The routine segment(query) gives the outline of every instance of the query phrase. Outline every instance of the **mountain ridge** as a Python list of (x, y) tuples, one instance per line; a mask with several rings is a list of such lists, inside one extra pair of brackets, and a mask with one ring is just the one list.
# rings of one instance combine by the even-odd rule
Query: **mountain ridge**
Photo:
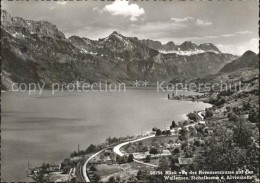
[[(236, 58), (236, 56), (229, 54), (220, 53), (216, 50), (199, 52), (195, 54), (185, 55), (174, 53), (164, 53), (160, 52), (160, 42), (155, 42), (158, 46), (158, 49), (153, 49), (151, 45), (147, 46), (149, 42), (153, 45), (154, 41), (150, 41), (146, 42), (135, 37), (127, 37), (122, 35), (115, 31), (105, 38), (94, 40), (77, 36), (73, 36), (66, 38), (62, 32), (54, 25), (45, 21), (41, 21), (25, 20), (19, 17), (13, 17), (3, 10), (2, 18), (3, 22), (1, 29), (3, 46), (2, 45), (3, 59), (2, 66), (3, 74), (7, 80), (2, 83), (15, 82), (21, 83), (36, 82), (45, 82), (46, 84), (67, 82), (74, 82), (77, 80), (92, 82), (102, 81), (115, 82), (124, 82), (131, 85), (134, 80), (148, 80), (152, 83), (159, 81), (169, 81), (173, 78), (178, 78), (181, 80), (194, 78), (206, 75), (212, 73), (217, 73), (223, 66)], [(194, 43), (187, 42), (182, 46), (182, 50), (193, 51), (190, 47), (191, 44), (194, 48), (208, 49), (214, 48), (213, 44), (194, 45)], [(176, 46), (172, 41), (164, 45), (165, 50), (170, 50)]]
[(220, 69), (219, 73), (226, 73), (231, 72), (235, 70), (238, 70), (247, 68), (251, 68), (255, 69), (259, 68), (259, 54), (257, 54), (249, 50), (248, 49), (242, 56), (235, 60), (227, 64), (222, 68)]

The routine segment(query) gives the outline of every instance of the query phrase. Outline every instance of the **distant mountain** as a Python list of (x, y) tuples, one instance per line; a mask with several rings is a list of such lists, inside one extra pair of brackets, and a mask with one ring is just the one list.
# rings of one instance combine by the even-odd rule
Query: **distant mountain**
[(251, 78), (253, 82), (254, 81), (259, 78), (259, 54), (257, 54), (251, 51), (246, 51), (242, 56), (227, 64), (217, 73), (213, 74), (206, 75), (192, 80), (191, 82), (198, 83), (212, 83), (210, 84), (219, 83), (224, 83), (243, 82), (247, 81), (251, 82)]
[(237, 58), (235, 55), (221, 53), (213, 44), (203, 44), (199, 45), (189, 42), (185, 42), (179, 46), (171, 42), (164, 45), (157, 41), (147, 40), (140, 40), (135, 37), (126, 37), (116, 32), (111, 33), (108, 37), (97, 40), (92, 40), (83, 37), (73, 36), (66, 38), (62, 32), (54, 25), (45, 21), (39, 21), (27, 20), (17, 17), (12, 17), (4, 10), (2, 10), (2, 24), (1, 28), (2, 38), (2, 66), (2, 83), (7, 87), (13, 82), (23, 83), (38, 82), (45, 82), (47, 85), (53, 82), (74, 82), (78, 80), (89, 82), (105, 81), (112, 82), (124, 82), (131, 85), (134, 80), (149, 80), (151, 84), (157, 81), (169, 81), (173, 78), (178, 78), (179, 80), (190, 79), (216, 73), (226, 64)]
[(222, 73), (226, 73), (231, 72), (235, 70), (238, 70), (248, 68), (255, 69), (259, 68), (259, 53), (258, 55), (255, 53), (251, 51), (246, 51), (241, 57), (225, 65), (219, 72)]
[(186, 55), (188, 56), (201, 53), (210, 52), (220, 54), (221, 52), (216, 46), (211, 43), (204, 43), (199, 45), (199, 46), (195, 44), (190, 41), (186, 41), (180, 45), (177, 45), (172, 42), (172, 41), (165, 44), (162, 44), (158, 41), (154, 41), (147, 39), (148, 40), (143, 40), (141, 41), (149, 47), (158, 51), (162, 53), (174, 53), (178, 55)]

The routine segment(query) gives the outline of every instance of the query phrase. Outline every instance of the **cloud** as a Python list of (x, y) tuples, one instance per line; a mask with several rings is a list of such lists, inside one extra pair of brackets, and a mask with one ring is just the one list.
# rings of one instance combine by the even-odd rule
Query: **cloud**
[(235, 33), (239, 34), (251, 34), (253, 32), (249, 31), (240, 31)]
[(228, 34), (216, 35), (208, 36), (204, 36), (204, 38), (213, 39), (219, 38), (222, 37), (226, 38), (230, 37), (239, 36), (242, 34), (249, 34), (253, 32), (247, 31), (239, 31), (241, 32), (237, 32), (233, 34)]
[(197, 25), (208, 26), (213, 24), (213, 23), (205, 20), (199, 19), (196, 20)]
[(223, 37), (232, 37), (236, 35), (237, 34), (226, 34), (222, 35), (219, 36)]
[(171, 18), (172, 21), (177, 22), (186, 22), (190, 21), (194, 19), (195, 18), (191, 17), (187, 16), (189, 17), (179, 18), (173, 18), (175, 17)]
[(115, 0), (112, 4), (106, 5), (103, 9), (104, 12), (107, 12), (113, 15), (113, 16), (117, 16), (130, 17), (128, 18), (132, 21), (137, 21), (137, 18), (145, 13), (144, 9), (139, 7), (137, 4), (129, 4), (129, 2), (125, 0)]
[(220, 37), (218, 36), (204, 36), (204, 38), (212, 39), (216, 39)]
[(251, 39), (251, 40), (236, 44), (218, 44), (216, 45), (222, 52), (226, 53), (230, 53), (236, 55), (241, 55), (247, 51), (248, 50), (254, 51), (255, 53), (259, 53), (259, 48), (258, 50), (259, 44), (259, 40), (260, 39), (256, 38)]
[(205, 20), (199, 19), (192, 17), (188, 16), (188, 17), (181, 18), (177, 18), (173, 17), (169, 20), (171, 20), (177, 23), (191, 22), (196, 24), (197, 25), (204, 26), (208, 26), (213, 24), (214, 23)]
[(98, 7), (94, 7), (93, 10), (94, 11), (96, 11), (100, 13), (103, 13), (103, 10)]
[(168, 38), (168, 39), (173, 36), (173, 34), (181, 30), (186, 27), (188, 26), (180, 24), (179, 24), (172, 22), (165, 21), (167, 22), (156, 21), (158, 22), (149, 22), (139, 25), (133, 24), (128, 27), (128, 28), (123, 30), (122, 33), (129, 36), (136, 36), (140, 39), (148, 39), (161, 40), (164, 38)]
[(67, 1), (60, 1), (58, 2), (57, 3), (57, 4), (62, 5), (66, 5), (67, 3)]
[(54, 8), (53, 6), (48, 9), (52, 10), (54, 9)]
[(172, 32), (172, 30), (179, 29), (186, 27), (185, 25), (176, 24), (171, 22), (163, 22), (160, 21), (156, 22), (148, 22), (144, 24), (138, 25), (132, 24), (130, 27), (134, 29), (135, 30), (136, 30), (144, 32), (151, 32), (160, 31), (165, 32), (169, 31)]

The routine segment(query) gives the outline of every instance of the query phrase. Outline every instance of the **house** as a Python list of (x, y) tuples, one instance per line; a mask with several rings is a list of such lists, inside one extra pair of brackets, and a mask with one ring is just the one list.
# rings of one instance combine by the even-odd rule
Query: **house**
[(171, 143), (169, 144), (165, 144), (166, 148), (169, 149), (177, 147), (181, 145), (180, 143)]
[(108, 156), (104, 159), (107, 165), (112, 165), (113, 163), (112, 159)]
[(211, 135), (214, 133), (214, 128), (208, 127), (210, 128), (205, 128), (205, 132)]
[(91, 161), (91, 163), (96, 164), (101, 164), (101, 159), (98, 157), (94, 157)]
[(47, 172), (55, 172), (60, 171), (61, 165), (49, 165), (48, 169), (47, 167)]
[(112, 152), (111, 150), (105, 150), (104, 153), (105, 156), (110, 156)]
[(189, 165), (193, 163), (193, 159), (191, 158), (178, 158), (178, 162), (180, 166), (182, 166)]

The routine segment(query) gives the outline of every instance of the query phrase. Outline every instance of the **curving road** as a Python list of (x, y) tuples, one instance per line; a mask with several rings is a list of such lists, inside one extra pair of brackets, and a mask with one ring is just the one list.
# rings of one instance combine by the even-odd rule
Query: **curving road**
[[(109, 148), (109, 147), (106, 148), (101, 150), (90, 156), (91, 157), (85, 156), (85, 158), (81, 163), (80, 161), (79, 168), (79, 177), (81, 178), (78, 178), (82, 180), (85, 182), (90, 182), (89, 178), (87, 174), (87, 165), (92, 158), (93, 158), (105, 150)], [(113, 152), (122, 157), (124, 155), (120, 150), (120, 148), (130, 143), (132, 143), (140, 141), (154, 137), (155, 137), (155, 134), (148, 136), (133, 140), (125, 142), (124, 142), (115, 146), (114, 145)], [(158, 166), (153, 164), (147, 163), (134, 159), (135, 162), (145, 165), (153, 167), (158, 167)], [(199, 121), (199, 122), (187, 125), (186, 126), (186, 127), (193, 126), (203, 121)], [(201, 114), (201, 112), (198, 113), (198, 114), (201, 119), (204, 120), (204, 118)], [(180, 127), (179, 128), (172, 129), (171, 132), (175, 132), (176, 129), (178, 130), (182, 129)]]
[(120, 150), (121, 147), (126, 145), (130, 143), (141, 141), (149, 138), (155, 137), (155, 134), (148, 136), (137, 139), (130, 141), (119, 144), (113, 148), (114, 153), (118, 154), (116, 155), (123, 156), (124, 155)]
[[(140, 141), (154, 137), (155, 137), (155, 134), (148, 136), (137, 139), (130, 141), (119, 144), (113, 148), (113, 152), (122, 157), (123, 156), (125, 155), (120, 151), (120, 148), (130, 143), (132, 143)], [(147, 163), (134, 159), (135, 162), (145, 165), (153, 167), (158, 167), (158, 166), (153, 164)]]
[[(120, 148), (130, 143), (141, 141), (149, 138), (155, 137), (155, 134), (148, 136), (134, 140), (126, 142), (119, 144), (113, 148), (114, 153), (115, 153), (120, 156), (121, 156), (125, 155), (120, 151)], [(204, 117), (200, 114), (203, 112), (199, 112), (198, 114), (201, 119), (199, 122), (187, 125), (184, 127), (194, 126), (199, 123), (203, 121), (202, 120), (204, 120)], [(158, 166), (153, 164), (145, 163), (141, 161), (134, 159), (135, 162), (150, 166), (154, 167), (158, 167)], [(179, 126), (178, 128), (172, 129), (171, 132), (176, 132), (176, 129), (179, 130), (181, 129)]]
[(83, 180), (85, 182), (90, 182), (89, 178), (87, 174), (87, 165), (92, 158), (93, 158), (105, 150), (109, 148), (104, 148), (106, 149), (103, 149), (90, 156), (91, 157), (85, 156), (85, 159), (81, 162), (79, 166), (80, 166), (80, 170), (79, 171), (80, 175), (79, 175), (81, 180)]

